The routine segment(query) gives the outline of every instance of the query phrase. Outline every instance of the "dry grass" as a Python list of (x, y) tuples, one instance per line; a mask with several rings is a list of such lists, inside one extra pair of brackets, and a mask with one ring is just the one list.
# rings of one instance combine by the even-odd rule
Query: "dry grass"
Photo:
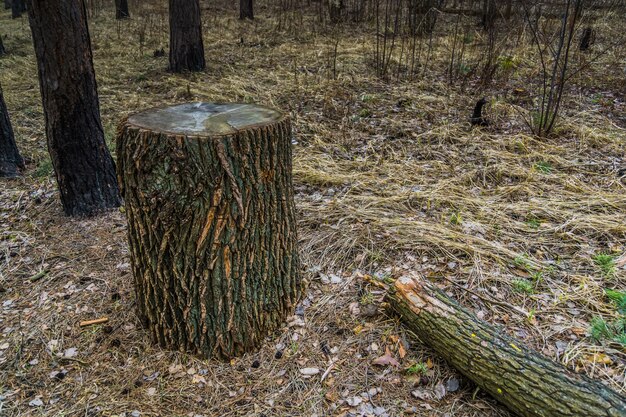
[[(385, 83), (373, 77), (369, 63), (372, 36), (359, 30), (276, 32), (274, 20), (261, 16), (255, 23), (238, 23), (234, 11), (209, 12), (205, 21), (207, 72), (183, 76), (166, 73), (166, 58), (152, 58), (152, 50), (168, 45), (166, 11), (146, 5), (130, 10), (135, 19), (117, 23), (106, 8), (90, 21), (103, 122), (110, 142), (117, 122), (128, 114), (147, 107), (185, 101), (254, 101), (291, 111), (295, 126), (294, 169), (303, 263), (309, 283), (303, 324), (293, 319), (258, 352), (226, 364), (200, 360), (154, 347), (136, 321), (123, 214), (113, 213), (90, 220), (67, 219), (62, 214), (48, 162), (34, 59), (26, 20), (13, 21), (2, 11), (0, 23), (9, 55), (0, 59), (0, 78), (22, 152), (31, 162), (24, 178), (2, 182), (0, 190), (0, 288), (3, 304), (0, 308), (1, 415), (129, 415), (134, 409), (147, 416), (240, 415), (338, 415), (351, 409), (345, 400), (380, 387), (369, 405), (383, 407), (389, 415), (508, 416), (506, 411), (467, 383), (438, 402), (418, 400), (410, 395), (417, 384), (431, 387), (458, 375), (379, 309), (376, 317), (365, 317), (356, 310), (382, 301), (382, 293), (362, 279), (363, 274), (395, 278), (414, 271), (437, 279), (467, 307), (547, 355), (626, 393), (624, 347), (596, 344), (585, 334), (592, 316), (615, 317), (615, 310), (603, 294), (603, 288), (624, 289), (625, 270), (619, 267), (614, 276), (603, 275), (591, 258), (598, 253), (624, 254), (626, 192), (614, 171), (624, 165), (624, 119), (624, 85), (618, 83), (617, 55), (609, 54), (578, 79), (590, 87), (571, 89), (557, 136), (543, 140), (528, 135), (519, 113), (505, 97), (532, 73), (532, 65), (493, 85), (490, 115), (498, 127), (490, 130), (470, 129), (466, 121), (473, 97), (438, 76), (437, 67), (444, 67), (449, 40), (440, 38), (433, 53), (432, 74), (411, 83)], [(411, 346), (401, 365), (432, 362), (427, 379), (409, 377), (401, 370), (377, 368), (370, 363), (389, 347), (396, 356), (401, 342)], [(305, 367), (327, 368), (334, 365), (326, 381), (302, 376), (298, 370)], [(77, 322), (106, 315), (109, 324), (82, 329)], [(532, 293), (516, 292), (513, 281), (527, 278), (532, 284)], [(338, 38), (337, 79), (333, 78), (333, 50)], [(324, 274), (337, 274), (340, 284), (324, 284)], [(76, 347), (78, 354), (65, 359), (63, 352)], [(39, 396), (43, 406), (28, 406)], [(63, 379), (50, 373), (67, 370)], [(41, 270), (44, 278), (30, 281)]]

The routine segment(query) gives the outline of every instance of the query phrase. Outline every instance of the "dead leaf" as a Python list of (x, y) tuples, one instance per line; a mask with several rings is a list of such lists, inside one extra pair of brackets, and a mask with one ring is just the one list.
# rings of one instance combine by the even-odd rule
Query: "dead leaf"
[(390, 350), (389, 352), (389, 348), (386, 348), (386, 354), (373, 360), (372, 364), (375, 365), (383, 366), (387, 366), (391, 365), (392, 366), (399, 367), (400, 363), (392, 356)]
[(400, 343), (398, 349), (398, 353), (401, 359), (403, 359), (406, 355), (406, 350), (403, 345), (404, 344)]
[(433, 397), (432, 396), (431, 392), (422, 388), (415, 390), (411, 392), (412, 396), (418, 399), (423, 400), (429, 400)]
[(446, 394), (446, 389), (445, 387), (441, 382), (434, 387), (433, 391), (436, 399), (439, 400), (443, 398)]

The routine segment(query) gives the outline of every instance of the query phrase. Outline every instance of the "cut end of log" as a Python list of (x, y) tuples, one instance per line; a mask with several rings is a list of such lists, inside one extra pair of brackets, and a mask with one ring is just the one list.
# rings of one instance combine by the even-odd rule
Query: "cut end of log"
[(285, 118), (284, 114), (276, 110), (267, 107), (254, 104), (232, 103), (223, 104), (198, 102), (199, 103), (188, 103), (166, 107), (149, 109), (127, 118), (129, 124), (155, 132), (197, 136), (210, 136), (234, 134), (240, 130), (252, 127), (258, 127), (272, 124)]

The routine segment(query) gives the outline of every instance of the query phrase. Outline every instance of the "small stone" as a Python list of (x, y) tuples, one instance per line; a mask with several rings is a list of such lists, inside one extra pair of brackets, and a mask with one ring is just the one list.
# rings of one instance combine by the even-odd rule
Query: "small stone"
[(29, 406), (34, 407), (38, 407), (43, 405), (43, 401), (39, 398), (35, 398), (29, 402)]
[(300, 369), (300, 373), (307, 376), (311, 376), (319, 374), (320, 370), (319, 368), (302, 368), (304, 369)]
[(460, 385), (459, 380), (455, 378), (452, 378), (448, 380), (446, 384), (446, 390), (449, 392), (454, 392), (458, 390)]
[(353, 407), (357, 406), (362, 403), (363, 399), (360, 397), (355, 396), (355, 397), (348, 398), (346, 401), (348, 404), (349, 405)]

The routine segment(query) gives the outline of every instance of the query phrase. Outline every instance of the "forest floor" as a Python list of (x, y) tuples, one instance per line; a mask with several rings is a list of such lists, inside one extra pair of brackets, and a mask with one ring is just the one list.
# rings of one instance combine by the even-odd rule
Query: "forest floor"
[[(626, 186), (616, 172), (625, 166), (626, 84), (615, 53), (593, 65), (568, 91), (556, 134), (543, 140), (530, 134), (513, 102), (532, 70), (508, 73), (486, 89), (472, 83), (457, 88), (445, 78), (446, 39), (438, 40), (442, 53), (434, 55), (430, 72), (417, 80), (385, 82), (374, 76), (370, 60), (373, 35), (350, 28), (322, 33), (295, 27), (280, 32), (262, 8), (255, 23), (239, 23), (234, 10), (205, 13), (206, 72), (177, 76), (166, 72), (167, 57), (153, 58), (153, 51), (167, 46), (167, 16), (164, 9), (132, 9), (132, 19), (116, 23), (112, 9), (100, 10), (90, 23), (102, 118), (112, 150), (117, 123), (130, 113), (153, 106), (190, 101), (254, 101), (291, 112), (294, 129), (294, 174), (303, 270), (309, 286), (301, 306), (304, 316), (295, 316), (258, 351), (224, 364), (156, 348), (136, 319), (123, 212), (112, 212), (89, 220), (64, 217), (47, 151), (34, 55), (26, 18), (11, 20), (8, 11), (0, 11), (0, 31), (10, 55), (0, 58), (0, 78), (20, 149), (29, 162), (24, 177), (0, 182), (0, 414), (4, 416), (323, 416), (327, 415), (510, 416), (507, 411), (438, 358), (384, 310), (383, 291), (368, 283), (415, 273), (433, 280), (478, 316), (571, 369), (589, 375), (626, 395), (626, 351), (621, 343), (591, 338), (591, 324), (616, 322), (620, 316), (604, 289), (626, 290)], [(479, 92), (487, 96), (492, 128), (472, 129), (467, 120)], [(388, 350), (402, 364), (399, 368), (372, 364)], [(80, 328), (79, 321), (108, 316), (107, 324)], [(311, 377), (301, 374), (303, 368), (319, 368), (320, 374)]]

